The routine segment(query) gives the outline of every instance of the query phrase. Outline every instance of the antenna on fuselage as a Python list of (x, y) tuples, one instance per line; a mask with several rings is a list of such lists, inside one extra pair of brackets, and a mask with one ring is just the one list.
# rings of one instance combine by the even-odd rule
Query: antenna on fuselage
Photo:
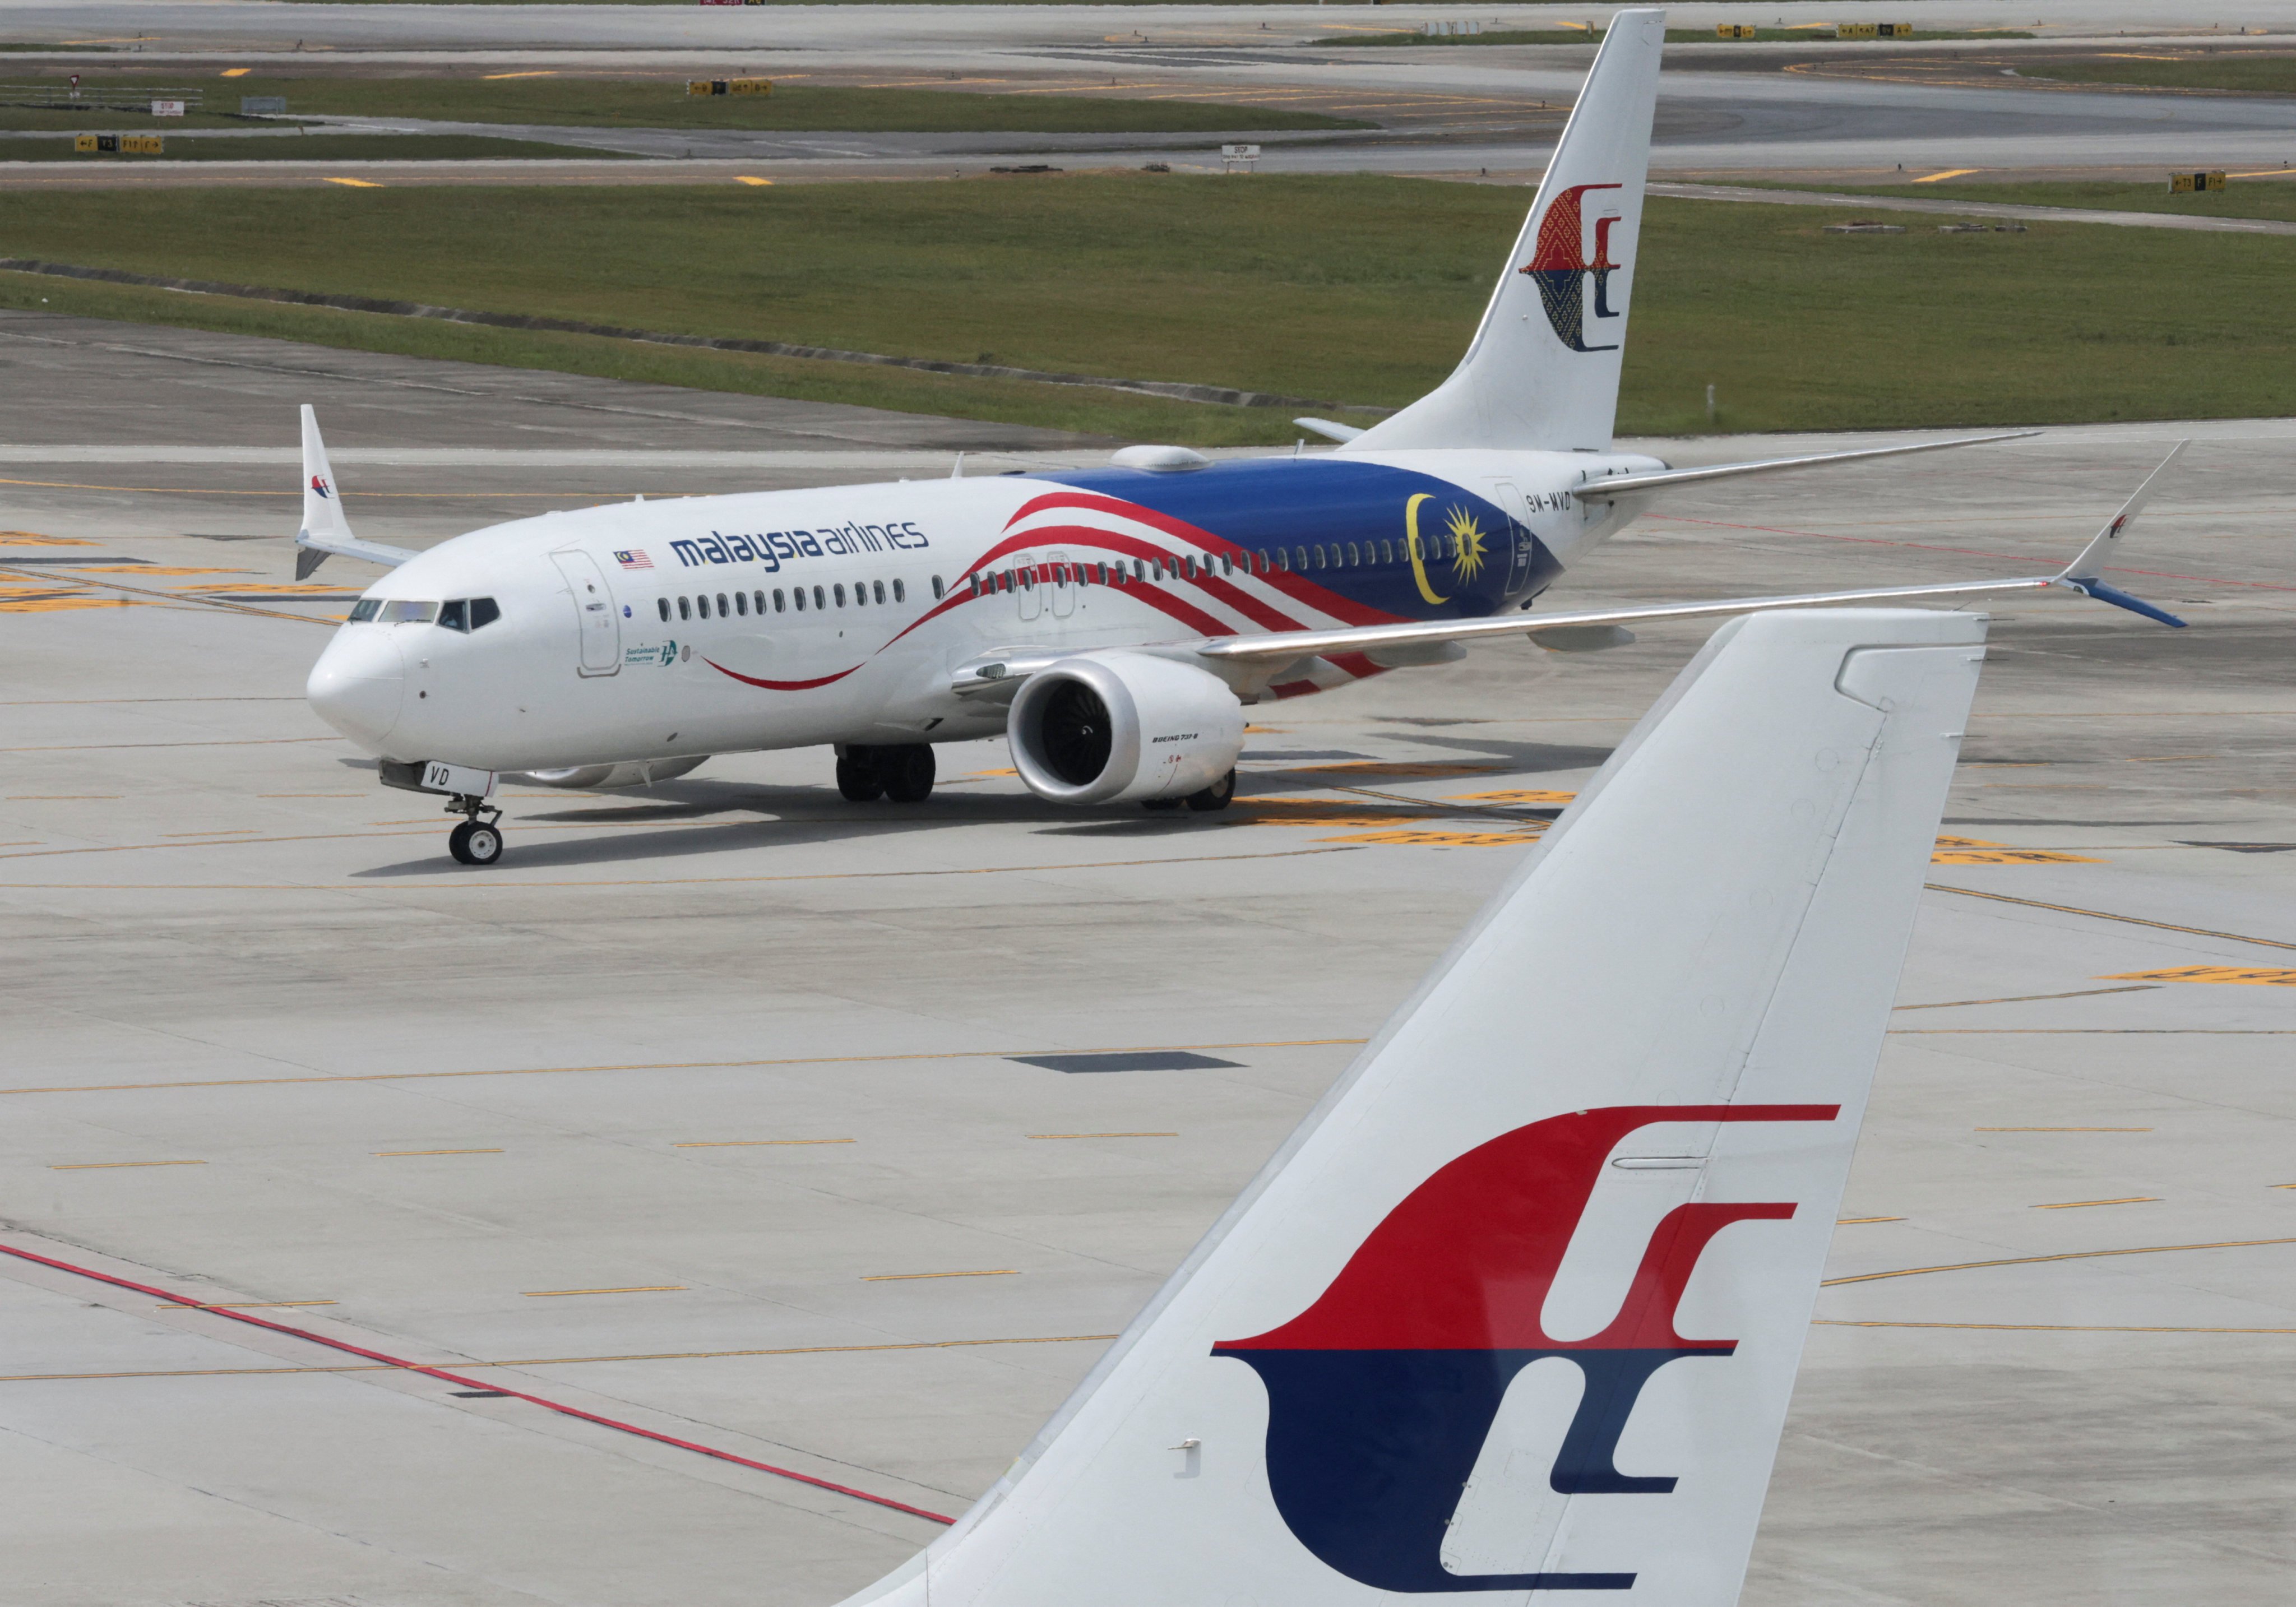
[(956, 455), (949, 478), (955, 480), (964, 478), (963, 470), (964, 454), (960, 451)]

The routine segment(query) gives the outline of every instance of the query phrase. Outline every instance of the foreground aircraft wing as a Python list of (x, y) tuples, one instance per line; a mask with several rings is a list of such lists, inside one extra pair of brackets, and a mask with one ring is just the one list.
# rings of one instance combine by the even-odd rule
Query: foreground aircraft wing
[(2062, 588), (2113, 604), (2175, 627), (2185, 622), (2153, 605), (2100, 581), (2097, 571), (2113, 554), (2126, 528), (2152, 495), (2158, 483), (2190, 443), (2179, 442), (2099, 535), (2065, 568), (2054, 573), (1995, 580), (1956, 582), (1613, 609), (1335, 628), (1211, 639), (1193, 648), (1198, 657), (1216, 662), (1286, 662), (1310, 655), (1359, 652), (1499, 636), (1601, 631), (1636, 624), (1819, 607), (1851, 606)]
[[(2019, 430), (1880, 447), (1866, 448), (1710, 466), (1622, 474), (1587, 482), (1574, 488), (1573, 494), (1582, 500), (1607, 499), (1755, 474), (1792, 471), (2028, 438), (2042, 433), (2038, 430)], [(1294, 422), (1308, 424), (1313, 421), (1299, 420)]]
[(300, 407), (303, 491), (302, 522), (297, 537), (297, 580), (306, 580), (332, 554), (351, 557), (393, 568), (418, 555), (411, 550), (362, 540), (353, 536), (340, 505), (339, 489), (330, 466), (313, 407), (307, 404)]
[(1833, 610), (1734, 620), (1718, 630), (1447, 955), (1152, 1300), (1005, 1476), (943, 1538), (845, 1607), (1067, 1607), (1113, 1599), (1151, 1607), (1240, 1602), (1366, 1607), (1403, 1595), (1464, 1606), (1575, 1591), (1639, 1607), (1731, 1607), (1739, 1593), (1982, 652), (1983, 617), (1943, 611)]

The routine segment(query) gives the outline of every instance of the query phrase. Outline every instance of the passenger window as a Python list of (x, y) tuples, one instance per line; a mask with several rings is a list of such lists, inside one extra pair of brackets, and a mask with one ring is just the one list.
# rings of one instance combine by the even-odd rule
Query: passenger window
[(729, 612), (727, 603), (727, 597), (726, 594), (718, 594), (717, 598), (718, 617), (726, 618)]
[(1324, 545), (1319, 545), (1310, 549), (1315, 568), (1319, 570), (1328, 568), (1327, 550)]
[(1219, 560), (1222, 575), (1233, 576), (1234, 571), (1234, 566), (1232, 559), (1226, 554), (1221, 554)]
[(689, 600), (682, 595), (677, 601), (678, 616), (682, 619), (688, 619), (691, 616)]
[(670, 618), (670, 604), (667, 597), (658, 598), (658, 608), (660, 619), (666, 623)]
[(1305, 571), (1308, 567), (1308, 549), (1304, 547), (1298, 547), (1292, 550), (1293, 562), (1292, 566), (1294, 570)]
[(1110, 566), (1103, 562), (1097, 564), (1097, 576), (1098, 583), (1103, 586), (1110, 584)]
[(451, 600), (441, 603), (438, 621), (441, 627), (461, 632), (467, 631), (465, 613), (466, 603), (463, 600)]
[(795, 605), (798, 611), (804, 611), (808, 605), (806, 590), (802, 587), (797, 587), (793, 592)]
[(931, 578), (931, 584), (933, 595), (937, 601), (941, 599), (944, 594), (944, 586), (942, 578), (939, 575), (935, 575)]
[(765, 615), (767, 610), (766, 593), (761, 589), (752, 593), (754, 612), (759, 616)]
[(1349, 542), (1347, 545), (1347, 562), (1349, 567), (1359, 567), (1361, 563), (1361, 555), (1357, 544)]
[(737, 593), (733, 594), (735, 604), (735, 611), (737, 614), (746, 616), (748, 610), (747, 597), (745, 594)]
[(709, 604), (707, 594), (697, 595), (695, 600), (697, 618), (705, 619), (710, 617)]
[(893, 600), (897, 604), (906, 602), (906, 590), (904, 581), (898, 578), (892, 583)]
[(875, 603), (882, 605), (886, 602), (884, 583), (880, 579), (872, 583), (873, 599)]
[(844, 586), (841, 583), (834, 586), (832, 593), (836, 605), (842, 609), (846, 604), (846, 594)]
[(813, 603), (816, 610), (825, 609), (827, 605), (825, 590), (820, 586), (815, 586), (812, 589)]
[(773, 593), (774, 611), (778, 614), (784, 611), (784, 594), (782, 589), (776, 587)]

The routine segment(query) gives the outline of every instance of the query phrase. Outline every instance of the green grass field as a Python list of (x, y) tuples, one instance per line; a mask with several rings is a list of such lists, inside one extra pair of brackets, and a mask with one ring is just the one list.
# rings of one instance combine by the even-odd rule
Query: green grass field
[[(890, 132), (1144, 133), (1360, 128), (1369, 124), (1298, 111), (1176, 100), (1111, 99), (1062, 94), (988, 94), (922, 88), (871, 89), (777, 82), (771, 94), (688, 95), (683, 79), (579, 77), (539, 73), (508, 77), (380, 77), (244, 78), (204, 82), (203, 112), (181, 123), (234, 122), (241, 96), (285, 96), (289, 113), (414, 118), (453, 121), (658, 128)], [(152, 126), (164, 134), (179, 120), (0, 107), (0, 128), (53, 129)], [(135, 77), (117, 74), (101, 80), (107, 88), (135, 84)], [(186, 81), (179, 72), (149, 79), (178, 87)]]
[[(1399, 406), (1437, 383), (1464, 349), (1530, 196), (1527, 190), (1367, 176), (1227, 178), (1118, 174), (1004, 181), (704, 187), (0, 192), (0, 247), (9, 255), (128, 270), (1029, 368), (1221, 384), (1360, 405)], [(1821, 228), (1850, 209), (1652, 200), (1646, 215), (1620, 425), (1632, 433), (1703, 430), (1705, 386), (1718, 386), (1721, 430), (1882, 428), (2283, 414), (2290, 410), (2296, 333), (2284, 288), (2296, 273), (2296, 240), (2038, 223), (2025, 234), (1829, 236)], [(397, 350), (1210, 444), (1291, 439), (1286, 412), (1141, 401), (1102, 391), (506, 332), (3, 275), (0, 301)]]
[[(2196, 217), (2243, 217), (2296, 221), (2296, 169), (2282, 178), (2231, 179), (2226, 191), (2177, 194), (2169, 192), (2166, 172), (2159, 181), (2138, 184), (2109, 181), (1977, 182), (1879, 185), (1824, 185), (1832, 193), (2123, 211), (2153, 212)], [(1806, 188), (1764, 183), (1759, 187)], [(1893, 221), (1916, 222), (1893, 217)]]
[(2018, 67), (2021, 76), (2068, 82), (2227, 91), (2252, 94), (2296, 94), (2296, 55), (2267, 55), (2241, 52), (2165, 58), (2152, 54), (2132, 59), (2038, 62)]
[(321, 132), (278, 139), (168, 135), (161, 156), (76, 152), (70, 139), (55, 136), (0, 136), (0, 161), (61, 161), (87, 164), (168, 161), (299, 160), (315, 161), (380, 160), (619, 160), (626, 153), (580, 149), (539, 141), (458, 135), (332, 134)]

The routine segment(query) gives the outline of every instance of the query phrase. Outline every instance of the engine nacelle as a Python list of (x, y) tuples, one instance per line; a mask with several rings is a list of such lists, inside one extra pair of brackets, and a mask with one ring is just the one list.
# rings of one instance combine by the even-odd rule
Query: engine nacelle
[(706, 762), (709, 755), (650, 760), (639, 760), (517, 773), (512, 779), (550, 787), (571, 790), (602, 790), (649, 785), (684, 775)]
[(1110, 652), (1062, 660), (1030, 676), (1013, 701), (1008, 725), (1009, 745), (1021, 778), (1040, 798), (1072, 805), (1177, 799), (1215, 785), (1233, 769), (1242, 747), (1245, 714), (1234, 693), (1220, 678), (1191, 666), (1137, 652)]

